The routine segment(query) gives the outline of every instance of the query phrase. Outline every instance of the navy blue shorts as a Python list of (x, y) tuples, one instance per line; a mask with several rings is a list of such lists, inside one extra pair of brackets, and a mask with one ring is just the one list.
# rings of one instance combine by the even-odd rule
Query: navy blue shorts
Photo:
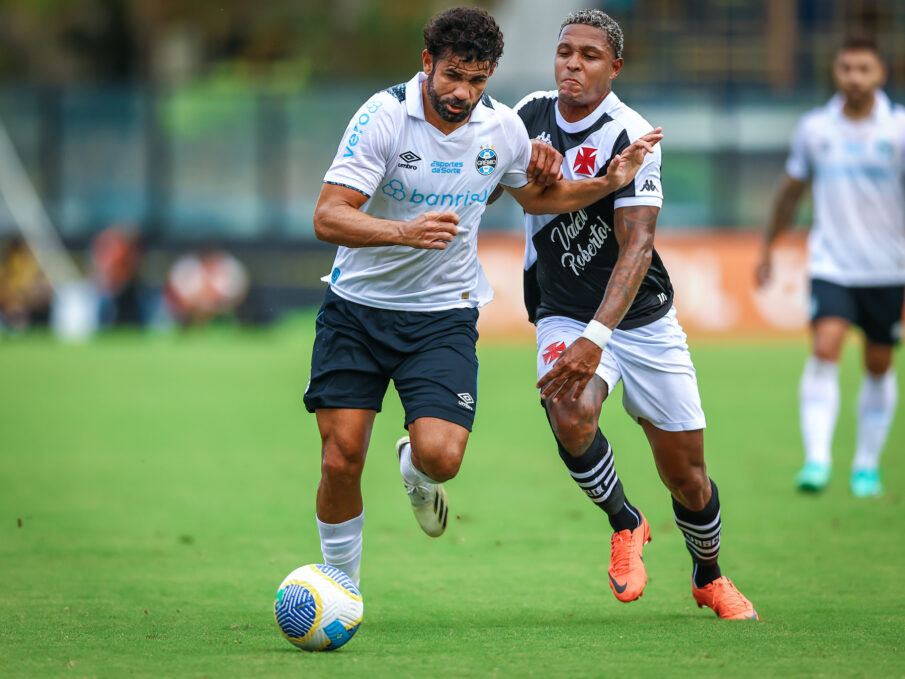
[(811, 284), (811, 322), (828, 317), (843, 318), (862, 329), (869, 341), (885, 345), (897, 345), (901, 339), (903, 304), (905, 300), (905, 285), (861, 287), (849, 287), (819, 279), (812, 279)]
[(478, 364), (475, 349), (478, 333), (476, 327), (478, 309), (470, 308), (431, 312), (413, 312), (379, 309), (345, 300), (329, 289), (316, 320), (316, 334), (312, 356), (311, 377), (304, 396), (304, 403), (309, 413), (321, 408), (348, 408), (380, 411), (389, 380), (393, 380), (405, 412), (405, 427), (419, 417), (433, 417), (456, 423), (471, 431), (477, 403), (477, 382)]

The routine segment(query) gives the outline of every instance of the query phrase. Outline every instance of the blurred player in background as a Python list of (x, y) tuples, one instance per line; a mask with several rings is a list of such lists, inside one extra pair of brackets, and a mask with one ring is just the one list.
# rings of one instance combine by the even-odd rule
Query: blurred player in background
[(893, 350), (900, 340), (905, 281), (905, 192), (902, 185), (905, 168), (905, 109), (892, 103), (881, 89), (886, 79), (885, 67), (874, 41), (860, 36), (846, 41), (836, 55), (832, 71), (839, 92), (824, 106), (806, 114), (797, 127), (769, 224), (757, 273), (759, 284), (767, 284), (771, 275), (771, 247), (778, 234), (788, 228), (802, 194), (809, 183), (813, 185), (814, 219), (808, 242), (811, 295), (810, 308), (813, 348), (799, 385), (800, 415), (806, 462), (795, 479), (799, 489), (820, 492), (830, 480), (832, 439), (839, 407), (838, 363), (847, 330), (853, 323), (864, 331), (864, 374), (857, 405), (858, 428), (856, 448), (850, 479), (851, 491), (858, 497), (878, 496), (882, 491), (879, 464), (897, 402), (897, 382), (892, 366)]
[[(703, 450), (704, 416), (685, 334), (677, 321), (670, 279), (653, 245), (657, 218), (661, 206), (660, 151), (647, 155), (636, 177), (623, 188), (580, 211), (526, 215), (525, 297), (530, 319), (536, 323), (538, 386), (561, 456), (577, 484), (608, 515), (613, 531), (609, 572), (610, 587), (619, 601), (630, 602), (641, 596), (647, 580), (641, 549), (650, 539), (650, 528), (643, 514), (627, 500), (615, 468), (612, 448), (598, 427), (602, 404), (621, 379), (624, 385), (623, 407), (644, 428), (661, 478), (671, 493), (675, 518), (693, 560), (692, 593), (699, 606), (709, 606), (720, 618), (758, 619), (753, 606), (721, 572), (717, 561), (722, 533), (718, 489), (707, 475)], [(606, 172), (608, 164), (650, 127), (641, 116), (621, 102), (610, 87), (622, 68), (623, 33), (616, 22), (598, 9), (571, 13), (563, 22), (554, 63), (558, 91), (531, 93), (515, 107), (532, 137), (553, 145), (565, 158), (561, 168), (565, 177), (585, 181)]]
[(627, 184), (660, 135), (654, 133), (639, 140), (612, 164), (608, 173), (591, 182), (528, 182), (533, 147), (519, 117), (483, 93), (503, 50), (503, 36), (490, 14), (476, 8), (457, 8), (435, 16), (424, 29), (423, 70), (407, 82), (375, 94), (354, 114), (327, 175), (314, 213), (317, 238), (339, 245), (324, 302), (317, 317), (310, 380), (303, 399), (308, 410), (315, 413), (322, 441), (322, 475), (317, 494), (316, 511), (324, 561), (359, 581), (364, 516), (360, 482), (372, 426), (391, 378), (401, 398), (408, 434), (397, 442), (401, 474), (417, 520), (427, 535), (440, 536), (447, 525), (448, 503), (442, 483), (458, 474), (477, 407), (476, 323), (479, 307), (489, 302), (493, 294), (477, 259), (476, 239), (480, 218), (494, 189), (502, 182), (529, 213), (578, 209)]

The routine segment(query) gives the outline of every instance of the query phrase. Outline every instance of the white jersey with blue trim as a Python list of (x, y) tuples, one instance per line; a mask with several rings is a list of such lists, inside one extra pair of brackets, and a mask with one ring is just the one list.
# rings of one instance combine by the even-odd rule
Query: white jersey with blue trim
[(485, 94), (474, 108), (468, 121), (447, 136), (425, 120), (421, 86), (427, 75), (419, 73), (409, 81), (373, 95), (351, 119), (324, 182), (350, 187), (368, 197), (360, 210), (374, 217), (407, 222), (428, 211), (453, 211), (459, 216), (458, 233), (444, 250), (430, 250), (399, 246), (352, 248), (339, 246), (331, 274), (324, 277), (336, 294), (348, 300), (373, 307), (412, 311), (434, 311), (485, 305), (494, 295), (477, 258), (477, 231), (489, 197), (499, 183), (516, 188), (526, 185), (531, 146), (524, 124), (512, 110)]
[(809, 272), (812, 277), (847, 286), (899, 285), (905, 282), (905, 108), (891, 103), (886, 94), (877, 90), (872, 114), (861, 120), (852, 120), (843, 113), (844, 98), (837, 94), (825, 105), (806, 114), (797, 125), (786, 167), (787, 174), (795, 179), (813, 182), (814, 222), (808, 239)]

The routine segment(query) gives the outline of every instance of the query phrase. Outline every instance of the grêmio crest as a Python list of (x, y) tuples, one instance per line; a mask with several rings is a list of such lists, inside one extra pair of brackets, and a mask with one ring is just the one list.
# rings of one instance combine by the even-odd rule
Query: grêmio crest
[(475, 162), (476, 170), (483, 176), (488, 176), (492, 174), (497, 164), (498, 157), (492, 145), (484, 146), (482, 145)]

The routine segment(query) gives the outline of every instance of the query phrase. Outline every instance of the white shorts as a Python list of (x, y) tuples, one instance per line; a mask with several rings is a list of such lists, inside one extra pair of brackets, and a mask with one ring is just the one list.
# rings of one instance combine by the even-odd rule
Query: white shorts
[[(682, 431), (702, 429), (706, 426), (696, 379), (696, 373), (690, 357), (685, 334), (676, 319), (676, 311), (674, 307), (664, 316), (642, 327), (630, 330), (615, 330), (601, 357), (596, 373), (606, 384), (611, 394), (621, 378), (624, 384), (623, 405), (627, 413), (634, 419), (644, 418), (659, 429), (667, 431)], [(586, 324), (567, 317), (555, 316), (541, 319), (536, 323), (538, 380), (551, 369), (559, 355), (583, 332)]]

